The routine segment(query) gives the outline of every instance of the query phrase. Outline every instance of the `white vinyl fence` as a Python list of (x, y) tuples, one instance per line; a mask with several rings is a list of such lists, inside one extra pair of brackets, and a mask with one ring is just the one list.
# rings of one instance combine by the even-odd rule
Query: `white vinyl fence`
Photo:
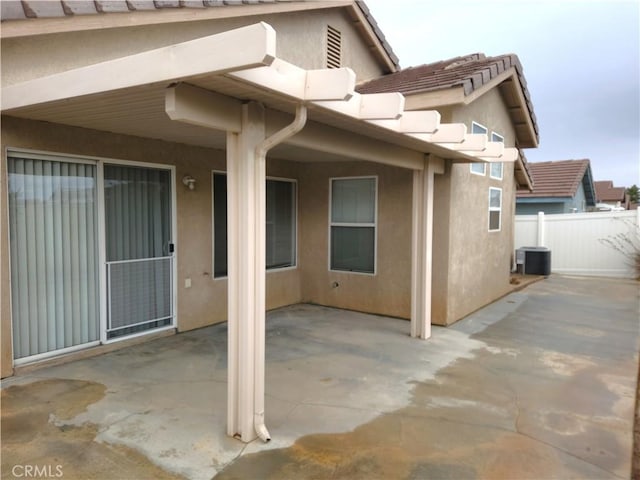
[(515, 216), (515, 248), (526, 247), (545, 246), (551, 250), (551, 271), (557, 273), (579, 275), (635, 278), (629, 259), (601, 240), (615, 237), (619, 238), (626, 237), (638, 245), (640, 226), (640, 210), (620, 212), (604, 212), (546, 215), (541, 212), (537, 215)]

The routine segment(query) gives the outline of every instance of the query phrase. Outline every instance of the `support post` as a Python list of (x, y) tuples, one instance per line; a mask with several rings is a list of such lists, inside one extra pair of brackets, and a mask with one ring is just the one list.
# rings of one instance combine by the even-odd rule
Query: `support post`
[(242, 128), (240, 133), (228, 132), (227, 137), (228, 243), (228, 434), (248, 443), (256, 438), (255, 403), (255, 393), (264, 393), (264, 347), (256, 350), (256, 341), (264, 341), (264, 333), (259, 331), (265, 324), (265, 260), (266, 170), (264, 158), (260, 159), (255, 149), (265, 140), (264, 107), (255, 101), (242, 105)]
[(413, 177), (412, 238), (412, 295), (411, 336), (426, 339), (431, 336), (431, 308), (432, 274), (433, 222), (433, 204), (434, 174), (439, 173), (444, 173), (444, 163), (442, 159), (430, 155), (425, 160), (424, 170), (414, 170)]
[(537, 213), (537, 245), (535, 246), (541, 247), (545, 246), (545, 213), (541, 211)]

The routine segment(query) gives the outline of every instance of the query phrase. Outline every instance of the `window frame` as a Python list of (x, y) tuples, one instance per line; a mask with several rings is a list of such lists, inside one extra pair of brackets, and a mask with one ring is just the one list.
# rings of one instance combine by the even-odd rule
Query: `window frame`
[[(500, 232), (502, 224), (502, 192), (503, 194), (502, 188), (498, 187), (489, 187), (488, 202), (488, 232)], [(496, 191), (500, 192), (500, 203), (499, 207), (491, 207), (491, 196), (492, 190), (496, 190)], [(498, 229), (491, 229), (491, 212), (495, 212), (497, 211), (499, 215), (498, 218)]]
[[(489, 168), (490, 178), (497, 180), (503, 180), (504, 176), (504, 164), (501, 162), (499, 163), (491, 163)], [(491, 141), (494, 142), (496, 141), (504, 143), (504, 137), (496, 132), (492, 131), (491, 134)], [(499, 176), (494, 175), (493, 166), (500, 166), (500, 171)]]
[[(486, 164), (481, 162), (470, 163), (470, 172), (475, 175), (482, 176), (486, 176)], [(478, 122), (472, 121), (471, 126), (471, 134), (483, 134), (487, 135), (489, 132), (488, 128)], [(474, 171), (474, 166), (482, 166), (482, 172)], [(483, 132), (475, 132), (475, 128), (483, 129)]]
[[(298, 268), (298, 254), (299, 250), (298, 225), (299, 221), (298, 216), (299, 207), (298, 206), (299, 199), (298, 186), (298, 180), (293, 178), (267, 176), (265, 181), (276, 181), (287, 182), (293, 184), (295, 189), (293, 197), (294, 200), (292, 218), (295, 223), (294, 234), (294, 242), (295, 254), (292, 256), (294, 264), (287, 266), (279, 267), (265, 268), (266, 273), (286, 271)], [(215, 275), (215, 205), (214, 201), (215, 197), (215, 190), (214, 175), (223, 175), (227, 178), (227, 172), (223, 170), (211, 170), (211, 200), (212, 210), (211, 214), (212, 222), (212, 241), (211, 250), (212, 254), (211, 275), (211, 279), (215, 281), (228, 279), (228, 268), (226, 275), (218, 276)], [(266, 232), (266, 217), (265, 219), (265, 234)]]
[[(364, 175), (362, 176), (329, 177), (328, 225), (328, 253), (327, 257), (328, 271), (337, 273), (352, 274), (370, 276), (377, 276), (378, 236), (378, 211), (379, 183), (377, 175)], [(372, 228), (374, 232), (373, 259), (373, 272), (367, 272), (351, 270), (345, 270), (333, 269), (331, 264), (332, 242), (332, 227), (341, 227)], [(357, 180), (360, 179), (373, 179), (375, 187), (374, 206), (374, 223), (355, 223), (333, 222), (332, 217), (333, 195), (333, 182), (336, 180)]]

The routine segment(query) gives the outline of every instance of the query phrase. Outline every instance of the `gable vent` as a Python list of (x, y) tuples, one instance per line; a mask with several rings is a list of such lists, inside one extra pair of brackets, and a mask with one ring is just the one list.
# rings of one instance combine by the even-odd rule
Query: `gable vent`
[(327, 26), (327, 68), (341, 68), (341, 32), (338, 30), (330, 26)]

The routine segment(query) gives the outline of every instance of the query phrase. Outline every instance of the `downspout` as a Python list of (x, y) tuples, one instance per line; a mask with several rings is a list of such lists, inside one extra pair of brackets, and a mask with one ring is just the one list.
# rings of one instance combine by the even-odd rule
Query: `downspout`
[[(264, 410), (265, 346), (265, 321), (264, 310), (260, 313), (254, 316), (258, 322), (255, 333), (255, 361), (254, 378), (260, 379), (254, 390), (254, 426), (257, 436), (264, 442), (268, 442), (271, 438), (264, 420), (265, 414)], [(257, 161), (260, 169), (266, 169), (266, 156), (268, 151), (297, 133), (305, 126), (307, 119), (307, 107), (303, 104), (297, 104), (294, 121), (264, 140), (255, 150)], [(264, 266), (265, 248), (264, 230), (262, 231), (258, 256)], [(264, 205), (266, 201), (265, 185), (256, 185), (256, 189), (260, 192), (260, 204)], [(265, 303), (264, 298), (265, 294), (264, 290), (257, 293), (262, 297), (257, 303), (263, 310)]]

